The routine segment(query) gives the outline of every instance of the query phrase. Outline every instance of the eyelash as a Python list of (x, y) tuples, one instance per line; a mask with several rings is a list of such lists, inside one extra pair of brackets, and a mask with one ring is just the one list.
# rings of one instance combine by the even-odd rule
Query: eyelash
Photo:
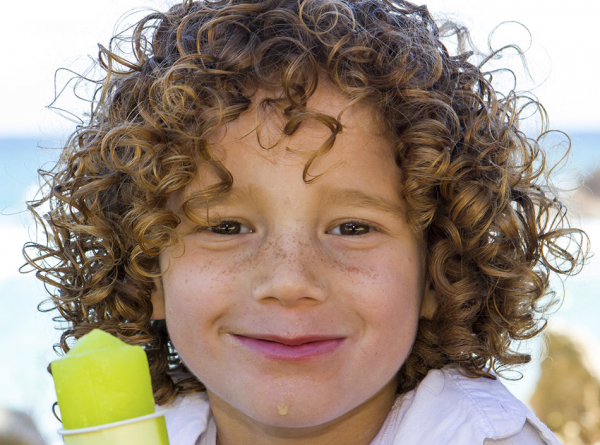
[[(351, 220), (342, 222), (334, 227), (334, 229), (340, 228), (344, 226), (353, 226), (356, 230), (356, 226), (361, 227), (365, 227), (366, 231), (361, 234), (347, 235), (345, 236), (360, 236), (375, 231), (373, 232), (379, 231), (377, 227), (371, 224), (364, 221), (358, 220)], [(250, 228), (247, 232), (241, 233), (240, 232), (227, 234), (222, 233), (218, 233), (214, 230), (225, 224), (229, 227), (231, 225), (235, 224), (248, 228), (239, 222), (234, 220), (224, 220), (213, 226), (208, 227), (204, 230), (214, 233), (218, 235), (225, 236), (241, 234), (254, 233)], [(331, 234), (332, 230), (330, 230), (326, 233)], [(339, 235), (342, 236), (341, 229)], [(240, 229), (241, 232), (241, 226)]]

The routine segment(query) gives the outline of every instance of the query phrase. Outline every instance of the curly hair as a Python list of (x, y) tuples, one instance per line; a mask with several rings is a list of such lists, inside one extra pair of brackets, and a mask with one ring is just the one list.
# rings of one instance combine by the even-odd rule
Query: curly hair
[[(67, 323), (59, 345), (66, 352), (73, 340), (98, 327), (130, 343), (143, 346), (148, 354), (157, 404), (167, 403), (179, 394), (205, 390), (180, 360), (171, 343), (164, 321), (151, 320), (154, 277), (159, 276), (158, 254), (180, 241), (175, 231), (180, 219), (166, 205), (168, 198), (193, 180), (200, 161), (209, 164), (221, 181), (194, 198), (209, 199), (229, 190), (234, 178), (213, 156), (208, 139), (211, 132), (248, 110), (257, 90), (274, 91), (274, 97), (261, 100), (260, 106), (277, 110), (285, 122), (282, 133), (291, 136), (305, 120), (316, 120), (331, 130), (330, 136), (304, 166), (304, 181), (314, 181), (309, 172), (312, 160), (330, 150), (342, 126), (337, 118), (312, 111), (306, 104), (324, 75), (353, 103), (365, 101), (373, 105), (392, 136), (396, 162), (402, 172), (404, 197), (408, 203), (411, 226), (423, 237), (427, 251), (427, 273), (437, 297), (437, 307), (431, 317), (421, 317), (413, 349), (398, 375), (398, 392), (414, 389), (430, 370), (454, 364), (468, 376), (494, 378), (494, 372), (530, 361), (530, 356), (519, 352), (515, 342), (533, 337), (544, 329), (548, 311), (560, 298), (548, 288), (549, 273), (576, 274), (587, 255), (585, 233), (569, 225), (566, 210), (546, 181), (546, 158), (540, 143), (520, 130), (521, 112), (532, 104), (544, 118), (542, 105), (512, 91), (503, 96), (492, 87), (492, 73), (483, 71), (487, 59), (476, 61), (466, 29), (448, 23), (438, 26), (426, 8), (400, 0), (186, 0), (164, 13), (153, 12), (113, 39), (108, 49), (101, 45), (98, 62), (104, 75), (94, 91), (90, 119), (70, 136), (54, 169), (39, 172), (47, 185), (29, 206), (48, 237), (45, 243), (28, 243), (23, 252), (49, 290), (53, 307)], [(451, 53), (442, 41), (455, 38), (457, 50)], [(132, 50), (122, 51), (124, 41)]]

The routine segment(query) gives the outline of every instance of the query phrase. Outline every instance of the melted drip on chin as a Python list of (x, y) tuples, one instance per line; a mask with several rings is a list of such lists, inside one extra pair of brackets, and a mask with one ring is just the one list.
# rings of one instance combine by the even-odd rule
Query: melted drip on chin
[(277, 405), (278, 413), (283, 416), (286, 415), (289, 409), (289, 404), (283, 402)]

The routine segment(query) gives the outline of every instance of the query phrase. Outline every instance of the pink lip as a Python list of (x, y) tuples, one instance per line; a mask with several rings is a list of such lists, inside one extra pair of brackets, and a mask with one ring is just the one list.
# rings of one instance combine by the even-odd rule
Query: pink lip
[(258, 352), (267, 358), (274, 359), (296, 361), (312, 359), (332, 352), (338, 348), (343, 342), (345, 338), (339, 337), (315, 336), (307, 336), (291, 338), (286, 338), (268, 335), (234, 335), (232, 336), (243, 345), (253, 351)]

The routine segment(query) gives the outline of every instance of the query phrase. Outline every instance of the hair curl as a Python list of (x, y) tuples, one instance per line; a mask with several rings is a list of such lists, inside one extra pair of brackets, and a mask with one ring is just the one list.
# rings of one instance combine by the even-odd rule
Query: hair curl
[[(587, 253), (584, 232), (569, 226), (565, 209), (545, 183), (545, 154), (537, 140), (528, 138), (518, 127), (522, 112), (532, 101), (512, 91), (503, 96), (491, 86), (492, 75), (472, 60), (467, 31), (451, 23), (438, 27), (427, 9), (404, 1), (370, 0), (187, 0), (164, 13), (154, 12), (112, 40), (109, 48), (100, 47), (99, 64), (104, 73), (92, 101), (92, 115), (69, 139), (54, 170), (40, 172), (47, 185), (30, 207), (47, 236), (47, 242), (26, 244), (24, 256), (50, 290), (52, 305), (68, 323), (59, 345), (66, 352), (72, 340), (97, 327), (145, 348), (148, 355), (157, 403), (165, 404), (181, 393), (203, 391), (203, 384), (190, 375), (171, 344), (164, 322), (151, 320), (153, 280), (159, 273), (158, 254), (179, 241), (174, 230), (180, 220), (166, 205), (168, 197), (190, 183), (196, 173), (199, 159), (210, 164), (222, 182), (202, 192), (202, 199), (213, 197), (232, 186), (231, 174), (213, 158), (208, 141), (209, 133), (247, 110), (257, 89), (279, 92), (273, 98), (261, 100), (261, 106), (273, 108), (285, 119), (283, 134), (292, 135), (305, 119), (316, 119), (331, 130), (331, 136), (305, 165), (304, 180), (310, 182), (310, 162), (330, 149), (342, 126), (336, 117), (316, 113), (306, 106), (323, 74), (354, 103), (365, 100), (374, 105), (393, 136), (397, 164), (403, 173), (403, 186), (412, 224), (426, 240), (428, 273), (438, 299), (434, 316), (420, 320), (415, 344), (398, 377), (400, 393), (414, 388), (430, 370), (454, 363), (467, 375), (493, 377), (490, 371), (528, 362), (531, 357), (516, 350), (515, 341), (534, 337), (545, 327), (545, 314), (558, 297), (548, 289), (549, 272), (568, 274), (577, 272)], [(441, 40), (453, 36), (458, 44), (456, 54), (451, 54)], [(172, 371), (183, 371), (189, 378), (173, 380)], [(124, 41), (132, 45), (128, 55), (121, 50)], [(534, 103), (543, 118), (544, 108)]]

